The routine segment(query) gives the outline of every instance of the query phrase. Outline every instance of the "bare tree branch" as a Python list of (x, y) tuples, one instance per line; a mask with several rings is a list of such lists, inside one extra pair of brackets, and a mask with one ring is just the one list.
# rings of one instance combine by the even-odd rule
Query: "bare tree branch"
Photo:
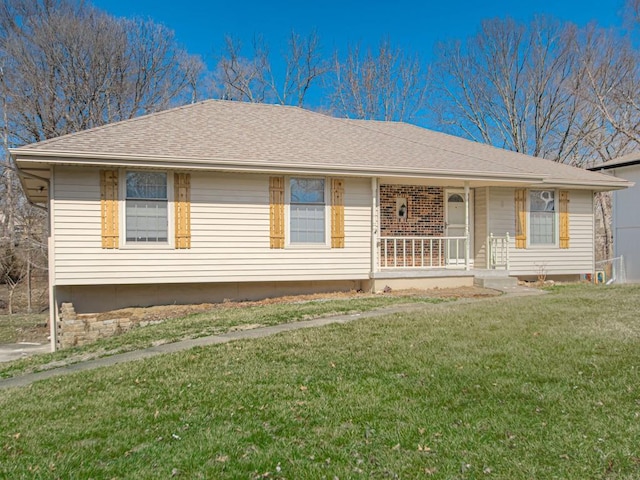
[(240, 40), (227, 36), (223, 53), (218, 57), (217, 66), (212, 79), (214, 96), (225, 99), (253, 102), (271, 102), (292, 105), (303, 106), (310, 88), (320, 80), (327, 70), (327, 66), (321, 55), (321, 47), (318, 35), (314, 31), (306, 37), (302, 37), (294, 32), (291, 32), (286, 49), (281, 58), (284, 64), (282, 77), (276, 73), (273, 66), (268, 46), (262, 37), (256, 36), (253, 40), (249, 58), (243, 55), (243, 45)]
[(418, 118), (423, 115), (426, 108), (426, 98), (429, 85), (428, 73), (421, 58), (417, 55), (408, 55), (397, 47), (392, 46), (388, 39), (384, 39), (380, 43), (375, 53), (370, 50), (363, 52), (360, 45), (349, 48), (344, 59), (340, 58), (338, 51), (334, 55), (329, 83), (331, 108), (336, 115), (352, 118), (404, 121)]

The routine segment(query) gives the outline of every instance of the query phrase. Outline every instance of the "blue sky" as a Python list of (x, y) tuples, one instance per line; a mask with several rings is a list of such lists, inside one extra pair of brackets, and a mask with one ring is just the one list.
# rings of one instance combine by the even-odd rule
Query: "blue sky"
[(200, 54), (207, 61), (213, 52), (220, 48), (224, 34), (230, 34), (247, 42), (256, 34), (262, 34), (275, 54), (292, 29), (301, 34), (305, 34), (314, 29), (318, 32), (327, 55), (336, 48), (343, 50), (348, 44), (376, 45), (382, 36), (388, 36), (394, 44), (410, 52), (419, 52), (429, 57), (437, 42), (452, 39), (463, 39), (475, 33), (483, 19), (511, 17), (517, 20), (527, 21), (537, 14), (548, 14), (560, 19), (582, 25), (593, 22), (605, 27), (619, 26), (622, 22), (621, 15), (624, 0), (428, 0), (362, 1), (336, 0), (313, 1), (305, 0), (295, 1), (243, 0), (239, 1), (169, 0), (92, 0), (93, 5), (117, 16), (141, 16), (164, 24), (176, 32), (177, 40), (192, 53)]

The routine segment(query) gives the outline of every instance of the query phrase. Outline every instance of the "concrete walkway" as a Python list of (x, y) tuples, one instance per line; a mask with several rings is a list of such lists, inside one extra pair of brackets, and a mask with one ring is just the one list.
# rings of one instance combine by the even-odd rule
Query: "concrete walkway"
[(0, 344), (0, 363), (15, 360), (36, 354), (51, 352), (51, 347), (49, 343), (43, 344), (38, 343), (20, 342), (21, 343), (9, 344)]
[(504, 290), (505, 295), (497, 297), (486, 297), (481, 299), (467, 298), (458, 300), (453, 303), (421, 304), (408, 304), (392, 306), (355, 314), (339, 315), (246, 330), (231, 331), (224, 334), (203, 337), (175, 342), (148, 348), (80, 362), (40, 372), (28, 374), (0, 380), (0, 390), (9, 388), (26, 386), (38, 381), (72, 373), (94, 369), (186, 350), (196, 347), (227, 343), (236, 340), (261, 338), (284, 332), (316, 327), (333, 324), (341, 324), (364, 318), (373, 318), (391, 314), (420, 311), (426, 308), (438, 308), (483, 300), (500, 299), (508, 297), (538, 295), (546, 292), (527, 287), (513, 287)]

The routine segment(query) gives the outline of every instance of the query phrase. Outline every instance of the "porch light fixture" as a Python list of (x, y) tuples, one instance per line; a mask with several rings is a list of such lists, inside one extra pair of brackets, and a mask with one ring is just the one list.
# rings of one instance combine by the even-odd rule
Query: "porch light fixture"
[(405, 198), (396, 198), (396, 218), (401, 221), (405, 221), (408, 217), (408, 208), (407, 199)]

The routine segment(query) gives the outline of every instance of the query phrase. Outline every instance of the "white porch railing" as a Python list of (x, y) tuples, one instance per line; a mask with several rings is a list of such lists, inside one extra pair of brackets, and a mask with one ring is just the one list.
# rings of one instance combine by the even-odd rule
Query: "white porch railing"
[(465, 257), (467, 237), (462, 236), (450, 237), (380, 237), (379, 268), (439, 268), (450, 267), (465, 268), (468, 261)]
[(509, 234), (508, 232), (503, 236), (494, 236), (492, 232), (488, 237), (487, 246), (488, 244), (487, 268), (493, 270), (500, 269), (509, 270)]

